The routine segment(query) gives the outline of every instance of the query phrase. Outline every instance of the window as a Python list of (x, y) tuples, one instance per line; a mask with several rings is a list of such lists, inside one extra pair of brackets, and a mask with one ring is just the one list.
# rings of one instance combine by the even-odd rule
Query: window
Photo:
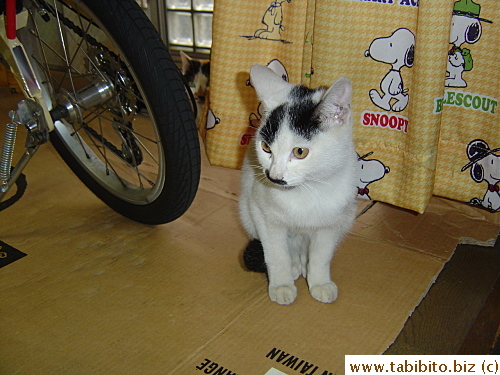
[(165, 0), (166, 4), (167, 32), (169, 45), (172, 50), (182, 50), (209, 54), (212, 43), (212, 24), (213, 4), (214, 0)]

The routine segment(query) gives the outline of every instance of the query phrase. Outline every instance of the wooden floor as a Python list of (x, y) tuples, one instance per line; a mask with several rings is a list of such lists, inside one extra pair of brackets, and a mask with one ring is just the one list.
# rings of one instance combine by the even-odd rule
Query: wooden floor
[(405, 325), (401, 333), (385, 354), (440, 354), (444, 355), (459, 354), (500, 354), (499, 340), (500, 316), (500, 236), (493, 247), (486, 247), (470, 245), (459, 245), (451, 259), (445, 266), (426, 296), (419, 305)]

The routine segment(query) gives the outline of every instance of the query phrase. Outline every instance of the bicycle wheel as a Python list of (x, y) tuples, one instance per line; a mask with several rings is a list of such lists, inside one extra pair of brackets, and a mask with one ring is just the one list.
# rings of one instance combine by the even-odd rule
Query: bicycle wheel
[(197, 191), (200, 175), (200, 153), (198, 135), (191, 105), (180, 73), (152, 24), (134, 0), (25, 0), (25, 6), (29, 14), (27, 26), (19, 31), (19, 38), (23, 43), (37, 75), (42, 78), (45, 101), (49, 103), (55, 127), (50, 139), (59, 154), (85, 185), (114, 210), (134, 220), (149, 224), (160, 224), (175, 220), (189, 208)]

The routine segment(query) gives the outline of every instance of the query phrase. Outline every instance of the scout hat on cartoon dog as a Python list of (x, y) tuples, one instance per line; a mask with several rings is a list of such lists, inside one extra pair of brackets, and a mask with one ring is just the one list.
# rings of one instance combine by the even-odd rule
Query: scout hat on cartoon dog
[(455, 2), (453, 10), (453, 15), (459, 15), (467, 17), (476, 19), (483, 22), (492, 23), (492, 21), (485, 19), (479, 17), (480, 13), (481, 6), (473, 1), (471, 0), (460, 0)]
[[(476, 139), (471, 141), (467, 147), (467, 155), (469, 159), (469, 163), (468, 163), (460, 170), (463, 172), (468, 168), (475, 165), (481, 160), (485, 158), (489, 155), (494, 153), (500, 151), (500, 148), (498, 148), (491, 150), (488, 144), (484, 140), (480, 139)], [(474, 179), (474, 173), (471, 169), (471, 173)]]

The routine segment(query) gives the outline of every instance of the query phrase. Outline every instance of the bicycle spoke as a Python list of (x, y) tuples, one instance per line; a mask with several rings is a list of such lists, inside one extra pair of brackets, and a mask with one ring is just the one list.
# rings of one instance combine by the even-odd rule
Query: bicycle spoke
[(155, 164), (159, 165), (159, 162), (155, 157), (149, 150), (142, 142), (138, 137), (136, 137), (134, 132), (132, 130), (132, 133), (134, 137), (139, 144), (148, 154), (155, 163)]
[[(60, 19), (60, 15), (56, 4), (56, 0), (53, 1), (54, 5), (55, 13), (57, 26), (59, 35), (58, 35), (62, 48), (64, 55), (62, 60), (66, 65), (66, 70), (61, 81), (62, 83), (65, 79), (67, 74), (69, 73), (69, 77), (71, 85), (72, 90), (70, 91), (75, 92), (74, 84), (71, 73), (71, 67), (68, 62), (68, 52), (66, 43), (64, 38), (62, 26)], [(61, 85), (55, 90), (58, 91), (61, 89)]]
[[(98, 145), (91, 134), (88, 134), (90, 140), (95, 147), (98, 152), (103, 156), (107, 162), (106, 165), (112, 168), (113, 174), (119, 182), (123, 187), (127, 187), (127, 185), (124, 181), (116, 171), (112, 164), (108, 159), (104, 157), (104, 153), (102, 150), (107, 148), (103, 145), (101, 149)], [(110, 171), (106, 172), (109, 173), (109, 172)]]

